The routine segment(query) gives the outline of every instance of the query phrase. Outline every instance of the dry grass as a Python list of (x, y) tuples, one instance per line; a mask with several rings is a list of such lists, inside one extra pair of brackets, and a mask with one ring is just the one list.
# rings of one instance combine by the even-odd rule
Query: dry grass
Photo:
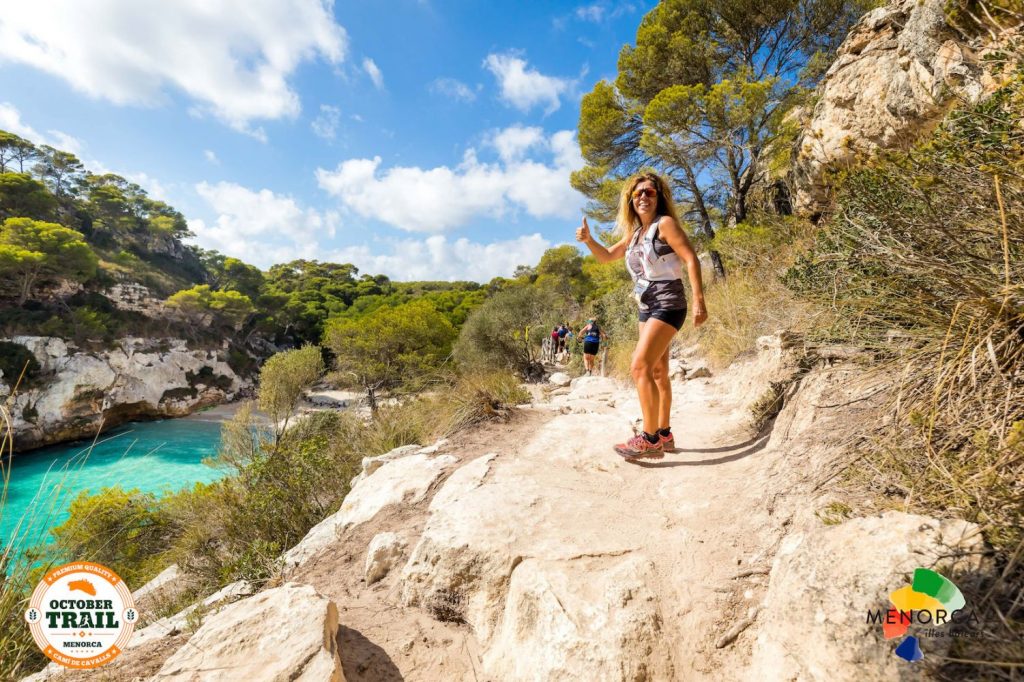
[(782, 282), (782, 277), (800, 253), (806, 251), (813, 227), (797, 219), (759, 214), (751, 219), (751, 223), (719, 231), (716, 241), (726, 260), (728, 271), (727, 278), (715, 280), (704, 273), (705, 299), (709, 318), (698, 330), (692, 327), (692, 311), (679, 336), (680, 343), (698, 343), (712, 366), (721, 368), (727, 366), (740, 355), (754, 349), (757, 337), (783, 330), (800, 333), (820, 322), (821, 308), (797, 296)]
[[(40, 520), (30, 508), (19, 520), (16, 529), (0, 554), (0, 657), (0, 679), (15, 679), (28, 674), (43, 666), (47, 660), (35, 643), (23, 618), (32, 591), (34, 587), (32, 560), (23, 553), (23, 538), (30, 536)], [(0, 475), (2, 482), (0, 493), (0, 517), (5, 513), (13, 452), (13, 428), (9, 409), (28, 367), (27, 362), (6, 403), (0, 406)]]
[(857, 465), (856, 476), (879, 494), (879, 504), (937, 516), (956, 516), (980, 524), (996, 567), (992, 575), (964, 577), (968, 602), (981, 613), (983, 638), (955, 640), (950, 659), (935, 673), (944, 679), (1019, 679), (1024, 670), (1024, 128), (1024, 79), (1023, 75), (980, 105), (954, 112), (930, 142), (909, 153), (896, 155), (846, 177), (835, 213), (810, 254), (792, 269), (787, 281), (836, 312), (830, 327), (821, 331), (870, 348), (886, 359), (874, 370), (892, 385), (889, 418), (871, 426), (870, 441)]

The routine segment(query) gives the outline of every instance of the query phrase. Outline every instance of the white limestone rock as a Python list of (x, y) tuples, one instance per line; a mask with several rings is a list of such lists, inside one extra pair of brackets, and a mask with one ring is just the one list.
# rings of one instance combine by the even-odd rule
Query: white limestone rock
[(364, 568), (365, 580), (368, 585), (378, 581), (387, 575), (395, 565), (399, 563), (407, 548), (407, 541), (396, 533), (392, 532), (378, 533), (369, 543)]
[(891, 0), (889, 4), (867, 13), (851, 31), (818, 89), (818, 100), (796, 144), (792, 181), (795, 187), (794, 208), (804, 214), (818, 214), (828, 202), (830, 172), (874, 156), (879, 150), (902, 148), (929, 131), (957, 100), (975, 102), (1000, 85), (984, 68), (983, 53), (997, 44), (976, 51), (961, 42), (956, 32), (945, 23), (944, 0)]
[(450, 466), (458, 462), (456, 457), (449, 455), (434, 456), (423, 454), (410, 454), (384, 463), (354, 485), (338, 511), (312, 528), (301, 542), (284, 554), (283, 559), (286, 568), (294, 567), (333, 542), (341, 531), (347, 527), (366, 522), (387, 506), (405, 503), (415, 503), (423, 499), (434, 482), (443, 475)]
[[(880, 516), (854, 519), (837, 526), (824, 526), (785, 537), (774, 559), (768, 590), (758, 617), (758, 632), (746, 680), (757, 682), (767, 679), (793, 679), (834, 682), (899, 679), (907, 664), (893, 653), (895, 641), (885, 642), (880, 625), (867, 623), (867, 611), (889, 608), (888, 594), (911, 582), (916, 567), (932, 568), (956, 582), (955, 574), (948, 569), (978, 571), (984, 547), (979, 527), (963, 520), (943, 520), (897, 512), (888, 512)], [(925, 654), (943, 654), (950, 638), (921, 637), (921, 647)]]
[(269, 682), (314, 681), (340, 682), (345, 679), (337, 647), (338, 613), (336, 605), (308, 585), (288, 583), (237, 602), (206, 618), (197, 632), (166, 661), (153, 680), (265, 680)]
[(568, 386), (573, 379), (568, 374), (561, 372), (557, 372), (550, 375), (548, 379), (548, 382), (557, 386)]
[[(157, 340), (128, 337), (118, 340), (114, 348), (96, 352), (85, 352), (57, 337), (16, 336), (11, 341), (25, 346), (40, 362), (42, 379), (40, 385), (20, 391), (11, 409), (15, 442), (23, 449), (92, 435), (104, 415), (108, 426), (141, 417), (182, 416), (202, 407), (230, 399), (245, 385), (218, 353), (188, 348), (184, 340)], [(219, 388), (197, 378), (203, 372), (223, 379), (225, 387)]]

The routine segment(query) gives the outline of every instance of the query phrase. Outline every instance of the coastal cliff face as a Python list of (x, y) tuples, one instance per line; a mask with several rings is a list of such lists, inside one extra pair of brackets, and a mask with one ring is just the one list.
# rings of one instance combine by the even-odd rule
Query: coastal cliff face
[(794, 208), (799, 214), (817, 215), (828, 205), (831, 173), (870, 158), (882, 150), (908, 147), (934, 128), (945, 113), (959, 102), (976, 102), (999, 87), (1001, 77), (985, 64), (985, 56), (1014, 43), (1020, 31), (1008, 30), (996, 36), (967, 42), (947, 22), (944, 10), (945, 0), (895, 0), (866, 14), (851, 31), (819, 87), (817, 102), (805, 121), (795, 146), (791, 181), (794, 191)]
[[(93, 437), (102, 418), (105, 429), (130, 420), (183, 416), (203, 407), (231, 400), (247, 385), (226, 363), (224, 351), (190, 349), (183, 339), (122, 338), (111, 349), (94, 352), (78, 349), (73, 343), (54, 337), (16, 336), (5, 340), (24, 346), (36, 357), (40, 367), (34, 382), (21, 388), (9, 404), (15, 448), (20, 451), (69, 440)], [(0, 400), (8, 400), (16, 377), (0, 376)]]

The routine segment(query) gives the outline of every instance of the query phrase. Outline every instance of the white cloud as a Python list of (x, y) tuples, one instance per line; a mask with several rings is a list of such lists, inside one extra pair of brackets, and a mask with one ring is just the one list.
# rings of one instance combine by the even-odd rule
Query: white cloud
[(75, 90), (119, 104), (156, 105), (166, 100), (165, 88), (182, 91), (196, 102), (195, 112), (211, 113), (236, 129), (261, 137), (263, 131), (250, 127), (253, 120), (296, 116), (300, 109), (299, 97), (287, 81), (299, 63), (320, 57), (334, 64), (343, 60), (347, 45), (346, 31), (333, 20), (330, 0), (183, 0), (157, 3), (132, 0), (52, 0), (45, 2), (8, 3), (0, 17), (0, 61), (22, 62), (65, 79)]
[(364, 58), (362, 64), (364, 70), (370, 78), (376, 88), (379, 90), (383, 90), (383, 76), (379, 68), (371, 58)]
[(220, 165), (220, 161), (215, 152), (206, 148), (203, 153), (206, 160), (210, 163), (216, 165)]
[(5, 103), (0, 104), (0, 129), (13, 133), (31, 141), (39, 142), (43, 137), (29, 125), (21, 120), (20, 113), (11, 103)]
[(544, 142), (543, 130), (538, 127), (524, 127), (520, 125), (514, 125), (495, 134), (490, 141), (497, 150), (502, 161), (509, 162), (518, 160), (530, 149)]
[(170, 203), (170, 197), (168, 188), (156, 178), (153, 177), (144, 172), (139, 172), (135, 173), (124, 174), (123, 177), (131, 182), (137, 184), (145, 190), (148, 195), (154, 199)]
[(551, 244), (538, 233), (513, 239), (485, 244), (470, 241), (464, 238), (450, 241), (443, 235), (434, 235), (422, 240), (401, 240), (389, 244), (389, 253), (373, 254), (368, 246), (355, 246), (336, 250), (327, 254), (324, 259), (334, 262), (350, 262), (366, 273), (382, 273), (398, 281), (427, 280), (466, 280), (486, 282), (497, 276), (510, 277), (517, 265), (537, 263)]
[(583, 6), (576, 8), (576, 14), (577, 18), (585, 21), (600, 22), (605, 15), (606, 7), (602, 4), (595, 3), (590, 5)]
[(218, 215), (212, 225), (201, 219), (189, 219), (189, 226), (196, 235), (195, 240), (205, 248), (212, 248), (262, 267), (296, 258), (315, 258), (320, 250), (318, 245), (320, 237), (333, 237), (340, 222), (337, 212), (320, 212), (314, 209), (300, 207), (293, 198), (276, 194), (268, 189), (255, 191), (234, 183), (220, 182), (214, 185), (202, 181), (194, 187), (196, 191)]
[(546, 103), (545, 114), (549, 114), (560, 108), (560, 96), (569, 90), (573, 83), (571, 80), (544, 75), (534, 69), (528, 69), (526, 61), (512, 54), (492, 54), (484, 60), (484, 66), (493, 73), (499, 82), (501, 97), (504, 101), (522, 111), (527, 112), (537, 105)]
[[(544, 140), (535, 129), (514, 127), (494, 134), (489, 144), (499, 150), (499, 163), (487, 163), (479, 160), (475, 149), (468, 149), (461, 163), (455, 169), (444, 166), (427, 169), (397, 166), (383, 170), (381, 157), (346, 160), (332, 170), (317, 168), (316, 175), (320, 187), (337, 198), (349, 209), (362, 216), (377, 219), (403, 230), (415, 232), (442, 232), (468, 223), (478, 217), (500, 217), (511, 211), (524, 210), (529, 216), (537, 218), (571, 218), (577, 215), (584, 200), (569, 184), (569, 174), (583, 165), (571, 131), (561, 131)], [(528, 150), (539, 150), (553, 157), (547, 163), (524, 157)]]
[(429, 88), (432, 93), (439, 94), (457, 100), (465, 102), (471, 102), (476, 99), (476, 95), (470, 87), (458, 80), (451, 78), (438, 78), (430, 84)]
[(63, 151), (79, 156), (82, 150), (82, 144), (80, 140), (68, 134), (58, 130), (49, 130), (45, 135), (38, 132), (28, 124), (22, 121), (20, 113), (14, 105), (5, 102), (0, 104), (0, 129), (13, 133), (38, 145), (46, 144)]
[(315, 135), (326, 140), (331, 140), (335, 139), (340, 120), (340, 109), (336, 107), (328, 105), (321, 105), (319, 114), (310, 125)]

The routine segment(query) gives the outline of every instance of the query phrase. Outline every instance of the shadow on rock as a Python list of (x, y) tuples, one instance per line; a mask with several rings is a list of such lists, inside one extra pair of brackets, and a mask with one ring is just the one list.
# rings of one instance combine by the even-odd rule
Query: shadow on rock
[[(721, 464), (741, 459), (756, 453), (764, 449), (769, 441), (770, 434), (765, 434), (755, 440), (732, 447), (741, 447), (752, 442), (752, 446), (746, 449), (727, 456), (710, 459), (706, 459), (691, 461), (663, 461), (651, 462), (642, 460), (625, 458), (627, 462), (644, 468), (665, 468), (683, 466), (701, 466)], [(676, 452), (712, 452), (723, 451), (718, 449), (698, 450), (677, 449)]]
[(350, 682), (399, 682), (404, 680), (399, 670), (384, 649), (362, 635), (359, 631), (340, 625), (336, 639), (346, 680)]

